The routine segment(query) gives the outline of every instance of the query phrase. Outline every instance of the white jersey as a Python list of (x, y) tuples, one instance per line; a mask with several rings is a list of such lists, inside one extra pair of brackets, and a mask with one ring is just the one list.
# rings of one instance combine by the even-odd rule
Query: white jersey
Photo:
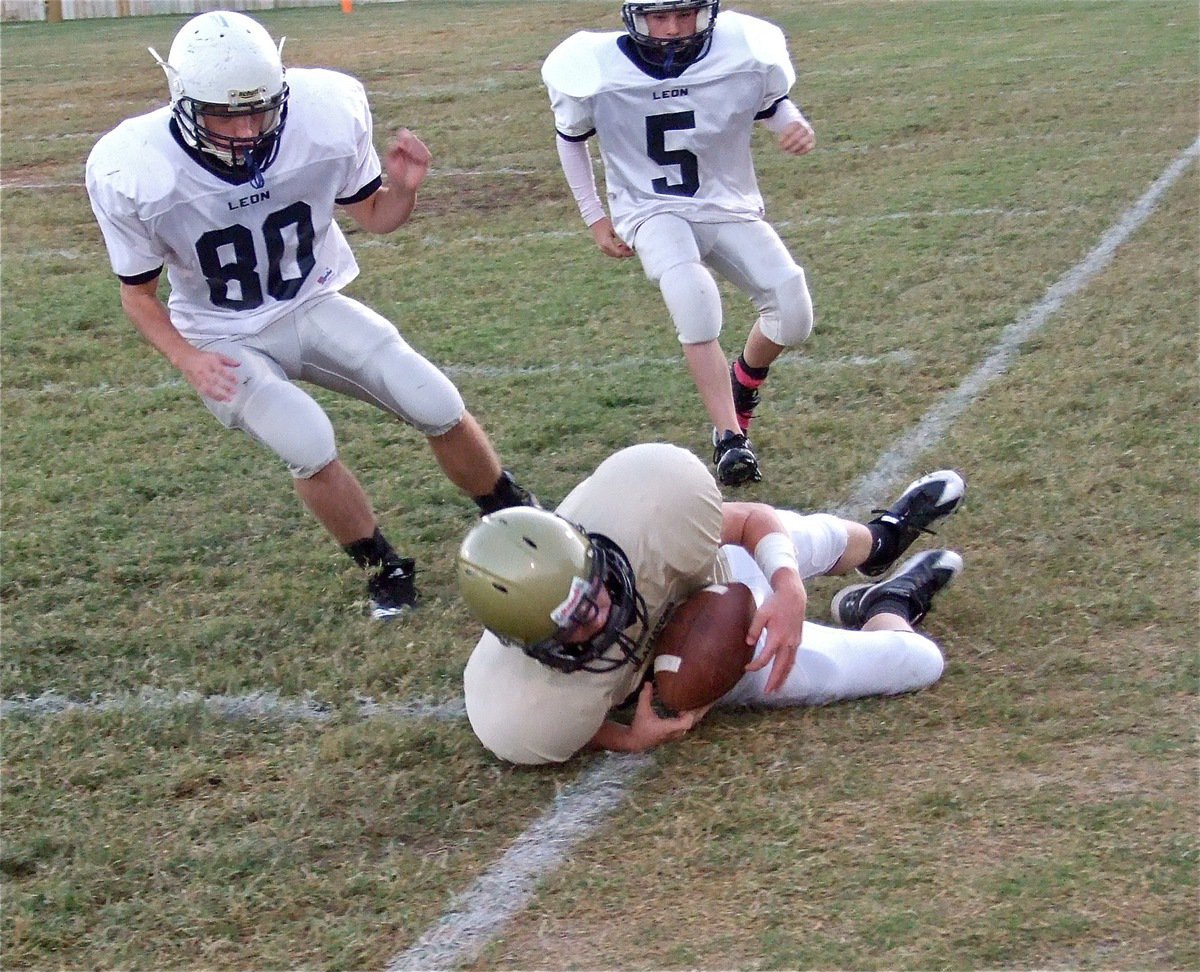
[(350, 203), (367, 197), (380, 185), (381, 165), (372, 140), (372, 120), (362, 83), (344, 74), (322, 69), (290, 69), (286, 74), (291, 93), (277, 157), (264, 173), (262, 188), (226, 180), (198, 163), (172, 131), (170, 106), (125, 121), (100, 139), (87, 159), (86, 185), (115, 273), (126, 282), (150, 280), (165, 264), (171, 289), (168, 304), (174, 326), (190, 341), (254, 333), (310, 298), (341, 288), (356, 277), (359, 269), (348, 244), (333, 217), (335, 202)]
[(620, 237), (630, 241), (639, 222), (658, 213), (674, 213), (699, 222), (761, 219), (765, 211), (753, 167), (751, 140), (754, 119), (765, 116), (787, 95), (796, 78), (782, 31), (767, 21), (723, 10), (716, 19), (710, 50), (675, 78), (658, 78), (632, 54), (632, 42), (624, 32), (579, 32), (564, 40), (548, 57), (541, 68), (560, 136), (577, 142), (595, 132), (599, 138), (611, 218)]
[(710, 583), (728, 581), (728, 568), (720, 552), (723, 497), (704, 463), (683, 449), (665, 444), (643, 444), (624, 449), (609, 457), (563, 501), (556, 512), (590, 532), (602, 534), (617, 544), (630, 560), (639, 594), (646, 600), (649, 626), (634, 625), (628, 632), (646, 651), (641, 665), (626, 664), (608, 673), (559, 673), (485, 631), (472, 653), (463, 674), (467, 715), (479, 740), (496, 755), (511, 762), (530, 764), (565, 761), (586, 745), (600, 728), (609, 712), (637, 688), (649, 661), (650, 637), (673, 606)]

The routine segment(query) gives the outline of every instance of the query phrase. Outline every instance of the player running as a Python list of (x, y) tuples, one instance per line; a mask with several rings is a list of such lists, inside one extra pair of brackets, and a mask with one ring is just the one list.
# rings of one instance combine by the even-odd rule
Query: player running
[[(371, 617), (394, 619), (415, 605), (414, 561), (400, 556), (383, 535), (364, 489), (339, 458), (332, 422), (319, 404), (293, 382), (303, 380), (374, 405), (424, 434), (443, 472), (485, 512), (536, 502), (501, 466), (491, 443), (448, 378), (407, 343), (388, 320), (339, 292), (358, 275), (358, 265), (333, 215), (337, 206), (368, 233), (390, 233), (408, 220), (432, 160), (426, 146), (411, 131), (400, 129), (381, 163), (372, 140), (372, 118), (362, 83), (335, 70), (283, 68), (281, 50), (262, 26), (244, 14), (218, 11), (195, 16), (178, 31), (165, 62), (151, 49), (169, 82), (170, 105), (123, 122), (99, 140), (86, 163), (87, 190), (120, 285), (121, 306), (143, 338), (178, 369), (222, 425), (245, 432), (286, 463), (302, 502), (366, 574)], [(164, 266), (171, 290), (167, 305), (158, 296)]]
[[(813, 329), (813, 308), (804, 273), (765, 218), (751, 153), (751, 134), (756, 121), (768, 127), (785, 153), (802, 156), (815, 146), (814, 130), (788, 95), (796, 77), (781, 30), (763, 20), (718, 8), (718, 0), (661, 0), (623, 3), (624, 32), (578, 32), (551, 51), (542, 68), (556, 124), (558, 153), (566, 180), (599, 249), (614, 259), (638, 254), (647, 277), (658, 284), (696, 386), (713, 425), (713, 460), (720, 483), (731, 486), (761, 479), (759, 463), (747, 434), (770, 366), (785, 349), (801, 344)], [(723, 321), (721, 296), (711, 271), (716, 271), (751, 298), (759, 313), (740, 355), (729, 365), (718, 341)], [(587, 139), (598, 136), (611, 217), (598, 196)]]

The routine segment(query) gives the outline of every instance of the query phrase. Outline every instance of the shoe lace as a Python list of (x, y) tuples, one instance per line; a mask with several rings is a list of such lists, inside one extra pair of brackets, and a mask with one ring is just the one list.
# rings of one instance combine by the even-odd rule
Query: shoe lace
[(936, 531), (925, 527), (912, 525), (907, 516), (899, 516), (887, 509), (881, 508), (871, 509), (872, 515), (880, 517), (885, 522), (891, 522), (900, 527), (917, 531), (932, 536), (936, 536)]

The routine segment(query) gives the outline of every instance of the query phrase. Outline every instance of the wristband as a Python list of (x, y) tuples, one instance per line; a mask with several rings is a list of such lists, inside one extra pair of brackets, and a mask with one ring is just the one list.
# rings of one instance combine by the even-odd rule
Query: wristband
[(787, 568), (799, 573), (797, 556), (791, 538), (783, 533), (775, 532), (766, 535), (757, 544), (754, 551), (754, 560), (769, 581), (778, 569)]

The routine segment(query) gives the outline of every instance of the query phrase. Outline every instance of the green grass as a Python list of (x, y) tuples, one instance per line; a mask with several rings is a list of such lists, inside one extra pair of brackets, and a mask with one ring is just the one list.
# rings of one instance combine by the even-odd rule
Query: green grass
[[(538, 772), (502, 767), (479, 748), (462, 718), (361, 717), (357, 701), (455, 703), (475, 631), (453, 592), (452, 557), (474, 511), (438, 473), (420, 437), (366, 407), (323, 393), (347, 462), (369, 490), (387, 532), (420, 562), (424, 607), (404, 626), (378, 627), (363, 619), (361, 579), (301, 508), (276, 462), (218, 425), (125, 320), (81, 183), (84, 157), (102, 130), (162, 100), (162, 79), (144, 47), (165, 50), (182, 16), (4, 26), (0, 95), (3, 513), (1, 694), (105, 700), (143, 693), (272, 694), (325, 706), (325, 719), (226, 720), (197, 704), (4, 717), (0, 937), (6, 968), (366, 968), (401, 955), (592, 760)], [(1072, 297), (910, 473), (952, 465), (969, 476), (968, 504), (937, 539), (963, 552), (967, 570), (926, 622), (949, 659), (942, 682), (917, 696), (776, 713), (719, 712), (685, 741), (660, 751), (613, 815), (473, 961), (471, 968), (1197, 968), (1196, 749), (1197, 328), (1200, 177), (1193, 166), (1101, 275)], [(767, 479), (743, 494), (788, 507), (831, 507), (1069, 271), (1196, 136), (1198, 10), (1183, 1), (743, 2), (786, 28), (800, 77), (794, 92), (818, 130), (818, 150), (796, 161), (757, 138), (758, 171), (771, 219), (808, 272), (818, 323), (802, 352), (774, 368), (756, 431)], [(435, 165), (411, 224), (386, 239), (352, 234), (363, 273), (348, 291), (395, 320), (412, 343), (449, 369), (517, 475), (552, 503), (603, 457), (628, 442), (669, 438), (705, 456), (706, 424), (657, 293), (633, 263), (597, 254), (562, 183), (537, 65), (573, 29), (618, 26), (615, 2), (445, 2), (263, 12), (293, 65), (329, 64), (366, 80), (380, 138), (406, 124), (431, 145)], [(744, 337), (751, 308), (727, 287), (727, 350)], [(837, 584), (816, 581), (810, 601), (818, 619)]]

